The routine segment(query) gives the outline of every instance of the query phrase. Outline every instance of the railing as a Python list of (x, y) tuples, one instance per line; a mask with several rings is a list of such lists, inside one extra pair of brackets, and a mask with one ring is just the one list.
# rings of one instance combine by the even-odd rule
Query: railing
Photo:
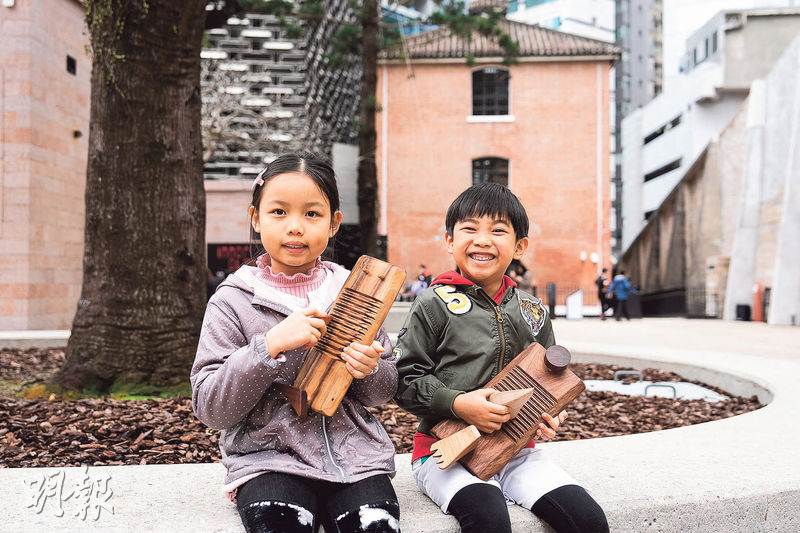
[(720, 318), (722, 314), (722, 300), (718, 291), (701, 288), (679, 288), (669, 290), (640, 294), (642, 316), (685, 316), (693, 318)]
[[(678, 288), (669, 290), (633, 295), (629, 298), (629, 309), (632, 314), (638, 314), (638, 306), (640, 302), (642, 316), (684, 316), (692, 318), (721, 318), (723, 311), (722, 307), (723, 303), (719, 292), (700, 288)], [(565, 305), (567, 297), (577, 291), (583, 289), (583, 306), (600, 306), (597, 286), (557, 285), (554, 292), (555, 296), (554, 305)], [(547, 306), (551, 305), (547, 284), (532, 287), (532, 292)]]
[[(583, 306), (599, 306), (598, 290), (596, 285), (585, 286), (571, 285), (556, 285), (555, 290), (555, 305), (565, 305), (568, 296), (579, 290), (583, 289)], [(532, 286), (532, 292), (534, 296), (540, 298), (545, 305), (550, 305), (547, 289), (547, 285)]]

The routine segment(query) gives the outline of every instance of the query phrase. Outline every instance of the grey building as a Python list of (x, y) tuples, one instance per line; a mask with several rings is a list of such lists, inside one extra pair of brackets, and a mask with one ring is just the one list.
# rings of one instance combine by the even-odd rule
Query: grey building
[[(723, 44), (716, 60), (732, 62), (730, 70), (718, 74), (732, 89), (748, 84), (746, 96), (724, 128), (711, 138), (627, 249), (621, 261), (639, 287), (644, 314), (685, 314), (702, 317), (743, 318), (749, 317), (776, 325), (800, 325), (800, 182), (800, 92), (800, 69), (800, 29), (790, 30), (791, 17), (749, 12), (726, 12), (721, 15), (722, 24), (713, 24), (701, 30), (693, 41), (705, 47), (705, 35), (711, 36), (709, 58), (713, 58), (713, 34)], [(767, 62), (739, 54), (750, 44), (750, 49), (760, 49), (750, 37), (760, 35), (769, 41), (780, 36), (795, 35), (785, 51)], [(759, 74), (749, 82), (734, 70)], [(698, 57), (697, 70), (707, 68)], [(695, 47), (688, 47), (691, 58)]]
[(615, 68), (615, 98), (616, 104), (613, 137), (615, 160), (612, 181), (614, 185), (614, 200), (612, 204), (612, 218), (615, 222), (615, 229), (612, 235), (612, 248), (615, 254), (619, 255), (622, 249), (622, 154), (621, 131), (622, 120), (631, 112), (647, 103), (661, 92), (663, 84), (663, 33), (662, 28), (663, 0), (616, 0), (616, 45), (621, 51), (621, 58)]
[(307, 150), (330, 159), (336, 171), (344, 220), (335, 242), (334, 259), (350, 266), (357, 256), (359, 239), (357, 202), (358, 118), (360, 109), (362, 69), (360, 57), (347, 57), (335, 62), (328, 61), (333, 54), (332, 40), (343, 21), (355, 20), (348, 0), (325, 0), (325, 16), (317, 20), (288, 18), (286, 23), (271, 15), (252, 13), (230, 18), (220, 27), (208, 31), (202, 52), (203, 144), (207, 200), (207, 236), (209, 268), (213, 271), (234, 269), (250, 256), (245, 220), (229, 210), (231, 205), (247, 206), (250, 182), (265, 165), (280, 154)]
[(787, 8), (719, 12), (687, 38), (680, 74), (672, 79), (667, 89), (646, 105), (629, 113), (622, 122), (622, 142), (623, 220), (622, 247), (627, 248), (707, 145), (725, 128), (739, 111), (754, 81), (765, 76), (800, 30), (800, 10)]
[(288, 21), (303, 30), (295, 33), (291, 26), (280, 23), (277, 17), (261, 14), (230, 18), (223, 27), (209, 30), (202, 57), (204, 171), (206, 179), (250, 178), (279, 154), (291, 151), (308, 150), (331, 157), (334, 143), (357, 145), (358, 131), (354, 119), (359, 114), (361, 69), (359, 57), (333, 67), (325, 59), (331, 52), (331, 40), (339, 26), (339, 21), (353, 18), (348, 3), (343, 0), (326, 1), (327, 16), (318, 21)]

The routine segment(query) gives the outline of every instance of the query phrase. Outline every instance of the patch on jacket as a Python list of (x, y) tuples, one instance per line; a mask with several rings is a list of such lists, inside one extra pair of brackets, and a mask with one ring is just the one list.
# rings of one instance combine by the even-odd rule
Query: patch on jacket
[(398, 360), (401, 358), (402, 354), (402, 349), (398, 346), (393, 349), (393, 353), (394, 357)]
[(445, 303), (448, 310), (455, 315), (461, 315), (466, 313), (471, 310), (472, 303), (468, 296), (457, 291), (455, 286), (451, 285), (443, 285), (435, 288), (434, 293)]
[(407, 331), (407, 328), (402, 328), (398, 333), (397, 337), (398, 339), (402, 337)]
[(521, 313), (523, 318), (529, 325), (534, 336), (538, 335), (544, 322), (546, 312), (539, 299), (533, 299), (521, 298), (520, 303)]

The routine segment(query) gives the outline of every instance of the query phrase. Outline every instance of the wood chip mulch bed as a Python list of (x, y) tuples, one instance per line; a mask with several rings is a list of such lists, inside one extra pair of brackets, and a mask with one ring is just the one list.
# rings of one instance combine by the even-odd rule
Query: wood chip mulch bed
[[(219, 461), (218, 432), (206, 427), (194, 417), (189, 397), (121, 401), (108, 398), (94, 398), (68, 401), (58, 400), (27, 400), (0, 393), (0, 432), (0, 467), (20, 467), (197, 463)], [(732, 397), (725, 401), (714, 403), (697, 400), (679, 400), (651, 397), (630, 397), (604, 392), (584, 392), (568, 407), (569, 417), (554, 440), (572, 440), (647, 432), (695, 424), (730, 417), (762, 407), (755, 398)], [(0, 350), (0, 379), (9, 390), (46, 379), (63, 363), (63, 350), (34, 350)], [(387, 404), (370, 410), (382, 421), (399, 453), (409, 452), (418, 419), (392, 404)], [(629, 369), (612, 365), (571, 365), (574, 372), (584, 379), (612, 379), (615, 371)], [(675, 374), (652, 369), (641, 369), (645, 380), (662, 381), (678, 381), (683, 379)]]

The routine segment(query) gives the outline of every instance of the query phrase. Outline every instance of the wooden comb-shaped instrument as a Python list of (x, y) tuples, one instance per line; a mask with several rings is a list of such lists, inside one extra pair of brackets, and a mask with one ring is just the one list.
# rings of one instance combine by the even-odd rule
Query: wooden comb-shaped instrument
[[(437, 464), (440, 469), (445, 469), (474, 449), (482, 435), (475, 425), (470, 425), (433, 444), (431, 448), (434, 457), (438, 459)], [(533, 388), (518, 390), (513, 390), (493, 393), (488, 397), (491, 402), (509, 407), (511, 419), (516, 417), (521, 408), (534, 393)]]
[[(517, 416), (503, 424), (499, 430), (487, 435), (481, 435), (471, 450), (460, 458), (461, 463), (471, 472), (482, 480), (487, 480), (498, 472), (532, 439), (545, 412), (554, 417), (585, 388), (584, 382), (567, 368), (571, 358), (568, 349), (555, 344), (546, 350), (539, 344), (532, 343), (516, 357), (494, 378), (484, 386), (500, 391), (506, 391), (533, 388), (533, 393), (520, 409)], [(444, 439), (464, 429), (468, 425), (461, 420), (447, 419), (435, 425), (432, 431), (437, 438)]]
[(275, 385), (287, 398), (298, 415), (303, 418), (307, 417), (309, 409), (331, 417), (339, 406), (353, 379), (340, 355), (344, 347), (354, 342), (368, 345), (372, 343), (405, 281), (406, 274), (403, 269), (369, 256), (361, 256), (352, 270), (330, 311), (331, 318), (327, 325), (326, 332), (308, 352), (293, 385), (281, 384)]

